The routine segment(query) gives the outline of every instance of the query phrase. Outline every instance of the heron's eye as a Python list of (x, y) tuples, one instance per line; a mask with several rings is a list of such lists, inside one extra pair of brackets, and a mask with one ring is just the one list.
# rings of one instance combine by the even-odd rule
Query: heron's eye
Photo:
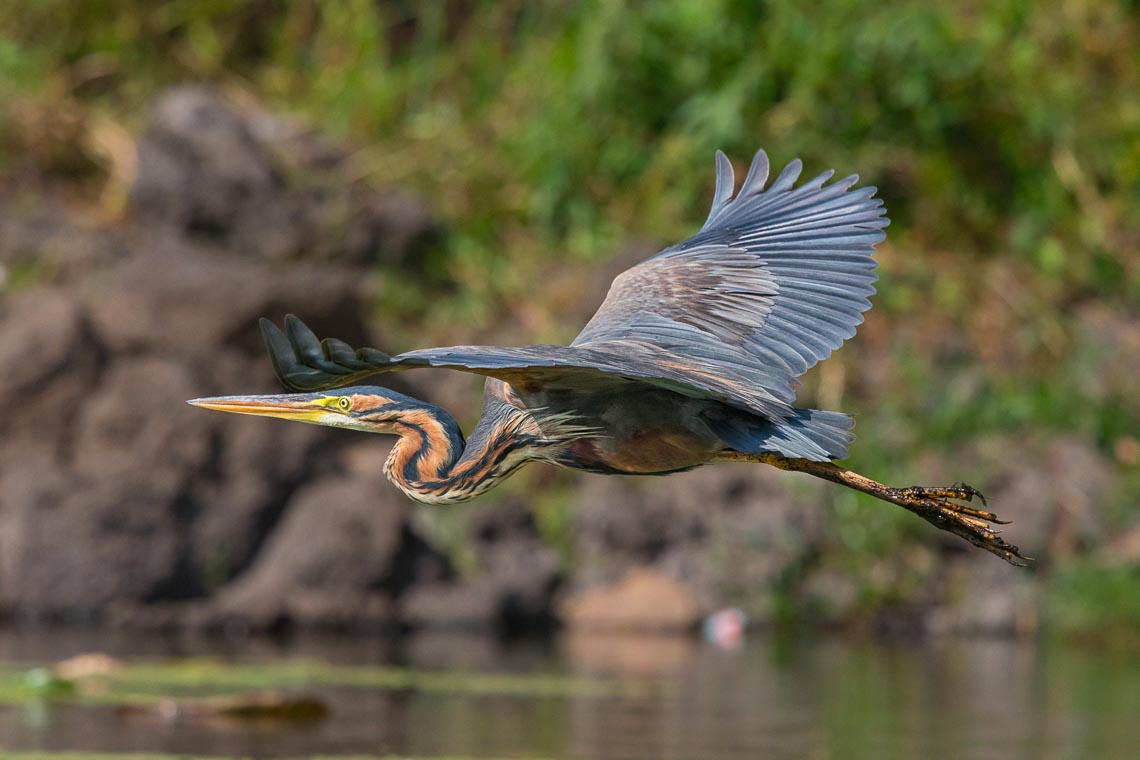
[(340, 397), (337, 403), (339, 409), (346, 412), (350, 410), (352, 406), (352, 400), (348, 397)]

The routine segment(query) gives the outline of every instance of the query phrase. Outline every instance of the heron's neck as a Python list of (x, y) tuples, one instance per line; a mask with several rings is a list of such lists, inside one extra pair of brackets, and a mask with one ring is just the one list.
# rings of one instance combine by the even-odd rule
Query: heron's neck
[(449, 504), (469, 500), (490, 489), (526, 460), (526, 451), (531, 439), (518, 434), (518, 427), (507, 421), (488, 420), (485, 414), (469, 442), (465, 442), (460, 429), (453, 417), (441, 408), (426, 404), (402, 413), (394, 426), (399, 439), (389, 455), (384, 471), (389, 480), (415, 501), (433, 504)]

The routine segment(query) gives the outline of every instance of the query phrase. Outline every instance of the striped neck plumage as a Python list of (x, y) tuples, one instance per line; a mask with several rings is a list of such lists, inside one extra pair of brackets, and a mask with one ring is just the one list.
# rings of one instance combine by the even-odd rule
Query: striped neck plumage
[(384, 471), (387, 478), (410, 498), (426, 504), (452, 504), (472, 499), (493, 487), (528, 459), (528, 449), (534, 439), (520, 434), (509, 422), (488, 432), (482, 422), (470, 441), (465, 442), (456, 421), (441, 408), (425, 404), (421, 407), (403, 410), (392, 423), (392, 431), (400, 436), (385, 464)]

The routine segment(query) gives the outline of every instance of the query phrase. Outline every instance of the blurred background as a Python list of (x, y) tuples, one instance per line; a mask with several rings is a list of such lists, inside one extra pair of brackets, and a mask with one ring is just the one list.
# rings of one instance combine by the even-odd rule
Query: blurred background
[[(398, 0), (209, 2), (15, 0), (0, 13), (0, 665), (0, 749), (269, 753), (367, 752), (639, 757), (834, 756), (967, 756), (968, 750), (1061, 747), (1058, 756), (1128, 756), (1140, 743), (1126, 706), (1140, 703), (1140, 65), (1140, 23), (1133, 3), (1113, 0), (1010, 1), (937, 7), (923, 2), (402, 2)], [(202, 412), (185, 398), (276, 390), (255, 321), (296, 312), (319, 333), (394, 352), (428, 345), (564, 343), (578, 333), (619, 271), (696, 231), (711, 201), (717, 147), (742, 171), (761, 146), (778, 167), (799, 156), (809, 177), (830, 167), (878, 187), (893, 221), (879, 250), (879, 292), (856, 338), (805, 377), (800, 405), (842, 409), (858, 419), (851, 468), (893, 485), (966, 481), (982, 489), (1034, 566), (1020, 571), (880, 501), (767, 468), (731, 464), (657, 480), (583, 476), (533, 466), (473, 504), (444, 510), (412, 505), (382, 478), (386, 439)], [(193, 722), (197, 707), (160, 719), (146, 712), (171, 690), (221, 687), (313, 685), (326, 712), (311, 727), (246, 730)], [(448, 407), (469, 431), (479, 412), (481, 380), (438, 370), (385, 377), (395, 389)], [(267, 668), (243, 679), (223, 668), (189, 684), (183, 671), (138, 673), (137, 657), (208, 655)], [(723, 609), (739, 609), (751, 625), (743, 649), (712, 626), (714, 643), (697, 643), (702, 620)], [(101, 699), (74, 672), (36, 666), (97, 648), (115, 655), (95, 669)], [(368, 699), (346, 698), (336, 664), (375, 670)], [(960, 731), (905, 707), (919, 701), (945, 714), (946, 698), (964, 719)], [(107, 705), (146, 714), (116, 724)], [(996, 713), (1010, 735), (974, 725)]]

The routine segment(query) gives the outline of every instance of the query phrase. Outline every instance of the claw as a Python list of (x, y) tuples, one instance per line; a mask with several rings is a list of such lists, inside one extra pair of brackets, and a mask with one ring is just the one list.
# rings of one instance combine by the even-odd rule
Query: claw
[(986, 511), (974, 509), (950, 503), (950, 506), (954, 511), (989, 522), (999, 522), (993, 513)]
[(975, 495), (985, 504), (984, 498), (978, 490), (964, 483), (958, 483), (948, 488), (916, 486), (897, 490), (898, 503), (938, 527), (959, 536), (1016, 566), (1025, 566), (1031, 559), (1022, 556), (1018, 547), (1008, 543), (1000, 537), (1001, 531), (991, 526), (1009, 524), (990, 512), (965, 506), (953, 500), (969, 502)]
[[(988, 506), (987, 501), (983, 493), (979, 490), (963, 482), (959, 482), (955, 486), (968, 492), (972, 496), (976, 496), (981, 501), (984, 506)], [(971, 497), (967, 497), (966, 500), (969, 501)]]

